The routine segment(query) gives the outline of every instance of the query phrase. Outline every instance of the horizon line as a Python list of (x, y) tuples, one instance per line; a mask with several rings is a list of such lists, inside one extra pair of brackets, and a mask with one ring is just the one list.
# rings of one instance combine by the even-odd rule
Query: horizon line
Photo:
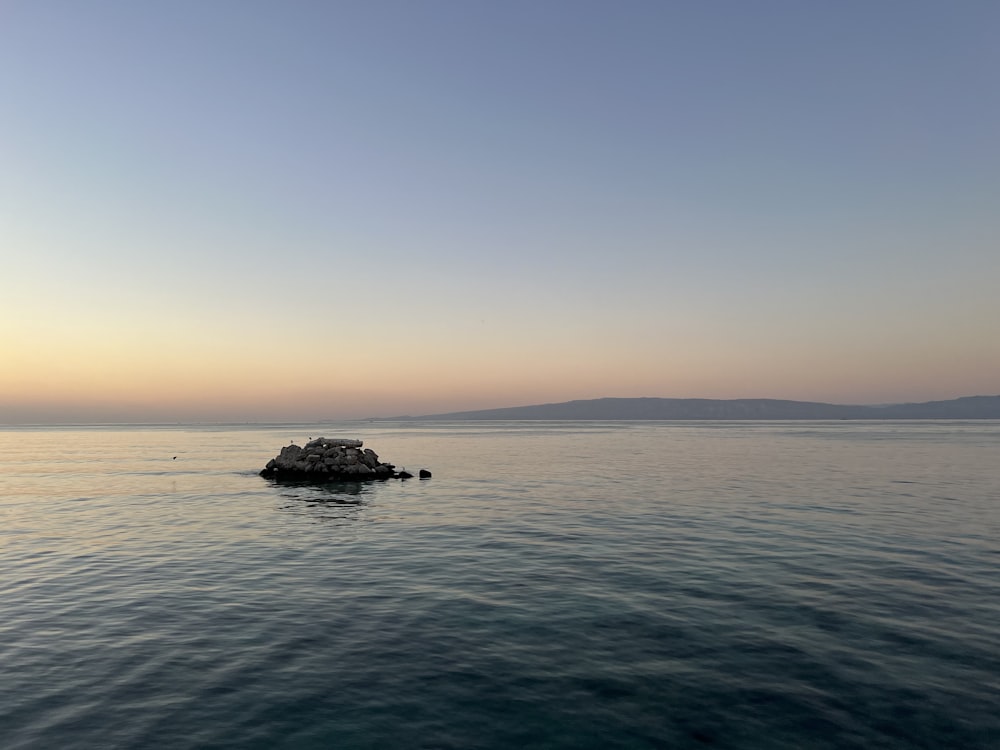
[[(847, 407), (870, 408), (929, 404), (978, 398), (1000, 398), (1000, 395), (977, 394), (922, 401), (885, 402), (873, 404), (852, 403), (848, 404), (820, 401), (807, 401), (796, 399), (759, 397), (747, 398), (664, 397), (656, 396), (621, 397), (615, 396), (575, 399), (501, 407), (491, 407), (409, 415), (376, 416), (296, 420), (282, 419), (277, 420), (195, 419), (180, 421), (175, 420), (97, 421), (0, 422), (0, 427), (20, 428), (71, 427), (112, 427), (121, 426), (144, 427), (179, 427), (195, 425), (206, 426), (276, 426), (319, 425), (334, 422), (382, 422), (398, 420), (432, 420), (454, 415), (481, 412), (496, 411), (613, 400), (630, 401), (652, 400), (661, 401), (757, 402), (765, 401)], [(596, 421), (630, 421), (627, 419), (604, 419)], [(786, 421), (782, 420), (766, 419), (760, 421)], [(513, 417), (511, 421), (526, 421)]]

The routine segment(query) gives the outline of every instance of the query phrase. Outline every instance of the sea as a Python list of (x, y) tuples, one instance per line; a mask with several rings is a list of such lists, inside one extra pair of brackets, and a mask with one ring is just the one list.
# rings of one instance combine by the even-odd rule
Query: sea
[[(1000, 421), (858, 422), (364, 422), (317, 424), (0, 427), (0, 749), (610, 748), (1000, 748)], [(432, 478), (364, 483), (280, 484), (257, 474), (283, 446), (321, 436), (358, 438), (397, 468), (431, 470)]]

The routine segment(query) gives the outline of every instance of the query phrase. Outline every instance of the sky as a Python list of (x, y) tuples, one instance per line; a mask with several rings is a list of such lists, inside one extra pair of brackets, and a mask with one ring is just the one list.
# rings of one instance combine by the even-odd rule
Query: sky
[(848, 403), (925, 401), (1000, 391), (1000, 2), (801, 1), (373, 0), (336, 2), (0, 0), (0, 423), (195, 421), (315, 421), (443, 412), (604, 397), (782, 398)]

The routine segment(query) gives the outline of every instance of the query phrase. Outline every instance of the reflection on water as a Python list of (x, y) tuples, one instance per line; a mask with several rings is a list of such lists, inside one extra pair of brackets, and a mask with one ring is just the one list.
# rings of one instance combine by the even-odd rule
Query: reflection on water
[(281, 488), (280, 498), (285, 502), (278, 506), (280, 510), (323, 522), (336, 521), (356, 521), (361, 520), (365, 511), (375, 499), (377, 487), (382, 482), (357, 482), (341, 481), (321, 483), (295, 482), (268, 480), (273, 485)]

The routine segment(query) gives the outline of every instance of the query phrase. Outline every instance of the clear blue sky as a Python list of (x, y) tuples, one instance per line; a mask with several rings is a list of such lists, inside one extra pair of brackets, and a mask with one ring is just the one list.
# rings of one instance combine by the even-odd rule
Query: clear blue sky
[(0, 421), (343, 418), (479, 408), (605, 396), (766, 397), (869, 403), (1000, 392), (1000, 2), (184, 2), (0, 2), (0, 260)]

